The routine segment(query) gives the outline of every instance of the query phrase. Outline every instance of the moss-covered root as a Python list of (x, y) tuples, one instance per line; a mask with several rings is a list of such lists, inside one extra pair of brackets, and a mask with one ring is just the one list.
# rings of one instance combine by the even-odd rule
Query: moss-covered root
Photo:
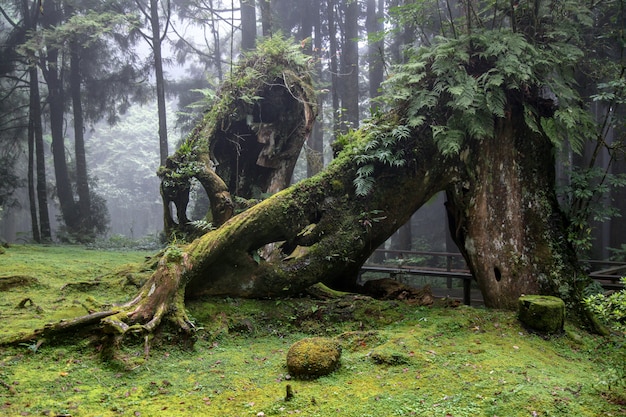
[(174, 330), (185, 335), (185, 339), (193, 341), (195, 332), (194, 326), (186, 314), (184, 306), (184, 286), (182, 282), (183, 273), (190, 267), (186, 254), (180, 253), (175, 258), (166, 253), (162, 257), (155, 272), (142, 288), (133, 300), (112, 310), (102, 311), (49, 324), (28, 334), (22, 334), (2, 340), (0, 344), (9, 345), (14, 345), (41, 339), (50, 340), (61, 334), (101, 333), (104, 337), (102, 352), (105, 359), (114, 357), (121, 343), (126, 335), (131, 334), (143, 336), (145, 345), (144, 350), (148, 355), (151, 336), (165, 319), (173, 326)]
[(166, 253), (159, 262), (158, 268), (133, 300), (123, 306), (121, 311), (102, 320), (103, 331), (106, 336), (106, 349), (116, 350), (124, 336), (131, 333), (143, 335), (146, 355), (149, 351), (150, 336), (162, 323), (164, 319), (168, 320), (178, 332), (182, 332), (187, 338), (192, 340), (195, 332), (195, 327), (186, 314), (184, 303), (184, 286), (182, 282), (183, 275), (190, 266), (187, 255), (182, 253), (178, 256), (174, 257)]
[(77, 317), (67, 320), (62, 320), (57, 323), (48, 323), (42, 328), (33, 330), (31, 333), (10, 336), (0, 341), (0, 345), (17, 345), (43, 339), (52, 339), (58, 335), (78, 332), (83, 329), (90, 328), (95, 324), (99, 323), (102, 319), (113, 315), (117, 313), (114, 309), (108, 311), (104, 311), (92, 313), (84, 316)]

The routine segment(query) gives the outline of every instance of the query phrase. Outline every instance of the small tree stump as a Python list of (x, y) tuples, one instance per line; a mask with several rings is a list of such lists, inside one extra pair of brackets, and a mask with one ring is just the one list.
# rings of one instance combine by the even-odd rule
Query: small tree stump
[(304, 379), (312, 379), (329, 374), (336, 370), (340, 365), (341, 348), (335, 340), (329, 338), (317, 337), (303, 339), (293, 344), (290, 348), (287, 354), (287, 365), (289, 372), (292, 376)]
[(518, 318), (524, 325), (533, 330), (544, 333), (550, 334), (559, 333), (563, 331), (565, 315), (565, 304), (563, 300), (557, 297), (537, 295), (526, 295), (518, 298)]

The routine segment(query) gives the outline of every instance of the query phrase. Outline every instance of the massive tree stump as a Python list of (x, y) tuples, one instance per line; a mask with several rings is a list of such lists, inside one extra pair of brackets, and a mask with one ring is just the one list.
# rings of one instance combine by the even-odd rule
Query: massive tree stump
[[(186, 213), (189, 202), (192, 179), (196, 179), (205, 190), (210, 202), (210, 209), (204, 219), (216, 227), (221, 225), (233, 215), (237, 208), (237, 199), (260, 199), (288, 187), (299, 154), (312, 129), (317, 112), (315, 95), (308, 65), (308, 58), (293, 45), (277, 36), (259, 44), (256, 50), (247, 52), (235, 71), (223, 84), (217, 94), (218, 99), (189, 136), (159, 170), (164, 211), (165, 232), (169, 239), (173, 233), (181, 237), (194, 238), (206, 232), (192, 223)], [(176, 209), (175, 216), (171, 208), (172, 203)]]

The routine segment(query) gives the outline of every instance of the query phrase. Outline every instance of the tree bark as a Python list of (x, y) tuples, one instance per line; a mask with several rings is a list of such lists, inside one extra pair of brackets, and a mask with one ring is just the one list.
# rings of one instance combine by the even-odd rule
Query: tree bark
[[(156, 86), (158, 119), (159, 151), (161, 165), (165, 165), (165, 161), (169, 153), (168, 144), (165, 92), (165, 78), (163, 69), (162, 54), (162, 40), (165, 33), (161, 33), (159, 10), (159, 2), (156, 0), (150, 0), (150, 21), (152, 34), (150, 41), (154, 56)], [(168, 7), (169, 9), (169, 0), (167, 0)], [(168, 14), (167, 19), (171, 18)]]
[(78, 197), (78, 203), (79, 223), (81, 240), (84, 239), (90, 240), (95, 238), (91, 217), (91, 201), (89, 188), (84, 136), (84, 124), (81, 92), (80, 53), (80, 47), (77, 40), (70, 41), (70, 84), (74, 125), (74, 143), (76, 163), (76, 185)]
[(242, 51), (254, 50), (256, 39), (256, 11), (255, 0), (240, 0), (241, 20), (241, 28), (242, 34), (241, 47)]
[(57, 193), (61, 209), (63, 221), (69, 234), (73, 234), (79, 230), (79, 217), (76, 204), (74, 198), (67, 165), (63, 127), (64, 123), (64, 113), (65, 105), (64, 92), (61, 79), (58, 59), (59, 51), (54, 48), (49, 48), (47, 55), (47, 64), (44, 72), (48, 87), (48, 101), (50, 117), (50, 127), (52, 139), (52, 147)]
[(332, 132), (331, 143), (335, 141), (337, 135), (340, 131), (341, 122), (340, 117), (339, 83), (338, 76), (338, 65), (337, 52), (338, 46), (336, 21), (335, 0), (327, 0), (327, 18), (329, 30), (329, 50), (330, 58), (329, 62), (331, 78), (331, 85), (332, 117)]
[[(31, 226), (34, 242), (41, 243), (41, 237), (37, 212), (37, 205), (35, 195), (35, 180), (34, 176), (35, 162), (35, 148), (34, 127), (29, 110), (28, 141), (28, 172), (27, 176), (28, 186), (28, 191), (30, 211), (31, 221)], [(32, 99), (32, 93), (31, 95), (31, 101)], [(32, 109), (32, 102), (31, 107)]]
[(271, 36), (273, 31), (272, 28), (271, 5), (270, 0), (259, 0), (259, 6), (261, 14), (261, 18), (262, 36), (267, 37)]
[[(31, 219), (33, 237), (34, 241), (40, 243), (42, 240), (42, 235), (38, 218), (37, 204), (35, 186), (35, 165), (36, 143), (36, 131), (38, 127), (41, 132), (40, 98), (39, 95), (37, 75), (37, 68), (31, 65), (29, 69), (29, 110), (28, 115), (29, 119), (28, 128), (28, 188)], [(24, 27), (27, 30), (34, 30), (36, 26), (36, 18), (32, 20), (29, 4), (26, 0), (22, 0), (21, 9), (23, 17)]]
[[(371, 100), (380, 95), (380, 91), (384, 76), (384, 43), (382, 38), (384, 11), (384, 1), (380, 0), (368, 0), (367, 5), (367, 11), (366, 26), (368, 37), (368, 56), (369, 86), (370, 108), (374, 112), (378, 106)], [(379, 40), (374, 38), (380, 37)]]
[(565, 230), (566, 220), (558, 205), (554, 189), (554, 150), (547, 138), (529, 129), (524, 122), (522, 110), (512, 105), (509, 119), (497, 119), (494, 138), (485, 138), (470, 145), (466, 167), (469, 176), (448, 190), (448, 215), (454, 217), (452, 234), (481, 290), (486, 306), (496, 308), (515, 309), (520, 296), (524, 294), (558, 294), (563, 283), (570, 279), (570, 290), (560, 296), (573, 300), (575, 293), (583, 291), (579, 286), (589, 282), (577, 265), (574, 249), (566, 242)]
[(38, 72), (37, 68), (34, 66), (29, 69), (30, 79), (30, 90), (31, 98), (30, 117), (33, 124), (33, 130), (35, 143), (36, 181), (37, 197), (40, 227), (40, 232), (42, 241), (52, 241), (48, 207), (47, 184), (45, 162), (43, 131), (41, 121), (41, 109)]
[[(313, 130), (307, 144), (306, 154), (307, 158), (307, 176), (309, 177), (318, 173), (324, 167), (324, 154), (323, 150), (324, 138), (323, 123), (317, 123), (313, 125)], [(322, 19), (321, 15), (322, 11), (320, 1), (317, 0), (312, 3), (314, 8), (312, 12), (314, 23), (314, 47), (312, 54), (316, 62), (315, 66), (316, 80), (323, 80), (322, 55), (323, 44), (321, 23)], [(323, 114), (323, 107), (325, 99), (325, 94), (318, 94), (317, 99), (317, 108), (318, 114)]]
[(344, 2), (344, 8), (345, 24), (343, 36), (343, 45), (341, 59), (342, 73), (338, 80), (342, 83), (341, 92), (341, 102), (344, 125), (342, 127), (343, 131), (349, 128), (357, 129), (359, 125), (359, 67), (358, 44), (359, 31), (358, 29), (359, 3), (356, 1)]

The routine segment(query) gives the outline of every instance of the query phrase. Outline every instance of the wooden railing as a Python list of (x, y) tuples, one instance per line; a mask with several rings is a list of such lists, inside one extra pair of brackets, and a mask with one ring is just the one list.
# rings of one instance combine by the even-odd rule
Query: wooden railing
[[(461, 254), (453, 252), (439, 252), (378, 249), (361, 268), (359, 278), (360, 282), (364, 273), (384, 273), (395, 279), (399, 275), (410, 275), (445, 278), (446, 280), (447, 288), (452, 288), (453, 279), (459, 279), (463, 281), (463, 303), (470, 306), (472, 276)], [(626, 262), (622, 262), (591, 260), (583, 260), (582, 264), (590, 270), (589, 275), (605, 289), (610, 290), (618, 290), (625, 287), (620, 282), (620, 278), (626, 275)], [(382, 258), (386, 262), (382, 264), (378, 258)], [(417, 258), (429, 258), (427, 259), (415, 259)]]

